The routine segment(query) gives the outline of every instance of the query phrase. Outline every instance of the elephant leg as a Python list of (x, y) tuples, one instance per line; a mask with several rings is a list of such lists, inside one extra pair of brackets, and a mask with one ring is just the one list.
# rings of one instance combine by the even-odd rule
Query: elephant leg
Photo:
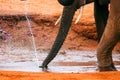
[(102, 71), (115, 71), (117, 70), (114, 65), (112, 58), (112, 51), (114, 47), (120, 39), (120, 8), (118, 8), (120, 3), (120, 1), (118, 0), (111, 0), (110, 3), (110, 13), (108, 19), (106, 28), (101, 39), (97, 49), (97, 57), (99, 65), (99, 70)]
[(109, 17), (108, 22), (105, 29), (105, 32), (104, 32), (102, 37), (99, 43), (97, 50), (97, 57), (99, 66), (99, 70), (102, 71), (116, 71), (116, 69), (113, 62), (112, 57), (112, 51), (114, 47), (117, 43), (119, 40), (119, 38), (120, 34), (119, 36), (118, 31), (116, 27), (117, 26), (114, 26), (116, 23), (114, 19), (111, 19), (114, 17), (110, 16), (109, 15), (110, 19)]
[(96, 26), (98, 37), (98, 42), (99, 42), (104, 31), (107, 21), (109, 12), (108, 9), (108, 4), (102, 5), (97, 1), (99, 0), (95, 0), (94, 7), (94, 14)]

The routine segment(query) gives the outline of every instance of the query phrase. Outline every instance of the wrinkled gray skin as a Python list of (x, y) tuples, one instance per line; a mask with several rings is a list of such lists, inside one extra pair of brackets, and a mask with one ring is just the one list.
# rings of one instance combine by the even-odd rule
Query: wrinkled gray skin
[[(42, 70), (47, 69), (47, 65), (52, 61), (57, 54), (59, 50), (63, 44), (64, 41), (66, 37), (71, 26), (71, 23), (76, 10), (78, 9), (83, 5), (85, 5), (83, 1), (84, 0), (75, 0), (73, 4), (70, 6), (64, 6), (63, 13), (62, 12), (62, 17), (59, 31), (55, 41), (50, 52), (44, 61), (43, 60), (42, 66), (39, 66), (44, 69)], [(103, 3), (102, 1), (100, 2), (97, 0), (96, 1), (92, 0), (86, 0), (86, 4), (93, 2), (95, 2), (94, 5), (94, 13), (96, 25), (98, 36), (98, 41), (99, 41), (104, 30), (104, 28), (106, 24), (108, 16), (109, 13), (108, 8), (109, 1), (107, 0), (105, 1), (103, 0)]]
[(120, 0), (111, 0), (110, 5), (111, 3), (110, 8), (110, 12), (107, 23), (105, 30), (99, 44), (98, 43), (97, 53), (97, 57), (99, 64), (99, 70), (102, 71), (116, 71), (116, 69), (113, 62), (112, 57), (112, 51), (115, 46), (120, 39), (120, 10), (119, 6), (120, 4)]

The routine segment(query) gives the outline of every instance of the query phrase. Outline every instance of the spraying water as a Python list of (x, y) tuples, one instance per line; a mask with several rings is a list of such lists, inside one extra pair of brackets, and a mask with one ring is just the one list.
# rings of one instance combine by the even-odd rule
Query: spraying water
[(30, 23), (30, 18), (29, 20), (28, 15), (27, 11), (28, 13), (27, 1), (25, 0), (20, 0), (25, 2), (25, 16), (27, 21), (27, 25), (30, 31), (32, 41), (32, 45), (33, 45), (35, 57), (35, 61), (37, 64), (38, 67), (39, 65), (38, 55), (37, 51), (34, 37), (32, 30), (32, 27)]

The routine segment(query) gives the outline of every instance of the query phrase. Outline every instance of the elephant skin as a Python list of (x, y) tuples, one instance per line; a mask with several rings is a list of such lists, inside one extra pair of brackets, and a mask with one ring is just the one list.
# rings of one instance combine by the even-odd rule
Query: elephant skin
[(64, 6), (68, 6), (72, 5), (75, 0), (58, 0), (59, 3)]
[(120, 7), (119, 9), (120, 0), (111, 0), (110, 3), (110, 12), (107, 23), (105, 30), (99, 44), (98, 43), (97, 53), (97, 57), (99, 65), (99, 70), (102, 71), (115, 71), (117, 70), (114, 65), (112, 57), (112, 50), (113, 50), (115, 46), (118, 42), (120, 39)]
[[(85, 0), (75, 0), (73, 4), (70, 6), (64, 6), (64, 7), (61, 20), (59, 32), (58, 33), (55, 41), (52, 47), (50, 52), (46, 58), (43, 62), (41, 66), (39, 67), (43, 68), (43, 70), (47, 68), (48, 64), (52, 61), (57, 54), (59, 50), (63, 44), (70, 28), (71, 26), (72, 20), (76, 10), (80, 8), (81, 6), (85, 5), (94, 1), (94, 0), (86, 0), (86, 2), (83, 1)], [(94, 6), (95, 4), (94, 13), (96, 24), (97, 31), (98, 35), (98, 41), (100, 40), (102, 33), (104, 30), (104, 28), (106, 24), (109, 12), (108, 9), (108, 3), (104, 5), (100, 5), (98, 0), (96, 1), (95, 1)], [(104, 14), (103, 12), (104, 10)]]
[[(110, 0), (98, 0), (99, 2), (100, 5), (105, 5), (111, 2), (110, 1)], [(97, 0), (96, 0), (96, 1), (97, 1)]]

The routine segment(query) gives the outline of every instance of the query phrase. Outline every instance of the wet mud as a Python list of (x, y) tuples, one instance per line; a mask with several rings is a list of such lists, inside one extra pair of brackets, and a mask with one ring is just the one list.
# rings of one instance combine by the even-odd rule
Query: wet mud
[[(56, 72), (63, 73), (61, 72), (68, 73), (77, 73), (81, 72), (79, 73), (94, 72), (98, 72), (97, 68), (97, 64), (96, 53), (95, 51), (66, 51), (65, 50), (66, 54), (61, 54), (59, 53), (55, 59), (49, 64), (47, 72)], [(28, 55), (22, 54), (23, 55), (15, 54), (17, 55), (12, 54), (6, 55), (0, 55), (1, 56), (0, 65), (0, 70), (4, 70), (17, 71), (34, 72), (42, 72), (42, 69), (40, 68), (39, 67), (43, 61), (48, 54), (49, 53), (43, 52), (41, 53), (39, 53), (38, 58), (39, 62), (39, 66), (37, 64), (35, 59), (35, 54)], [(115, 63), (115, 65), (119, 71), (120, 68), (120, 61), (119, 63), (120, 59), (120, 54), (113, 54), (113, 58)], [(5, 62), (4, 60), (5, 58)]]

